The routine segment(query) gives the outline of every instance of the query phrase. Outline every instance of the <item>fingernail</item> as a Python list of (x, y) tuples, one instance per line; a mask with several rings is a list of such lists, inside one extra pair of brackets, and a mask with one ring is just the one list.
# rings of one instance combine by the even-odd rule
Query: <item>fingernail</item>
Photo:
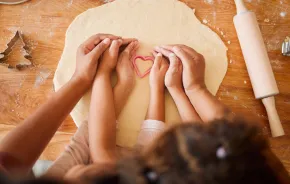
[(157, 54), (158, 57), (162, 57), (162, 54), (160, 53)]
[(108, 44), (110, 43), (110, 39), (109, 38), (105, 38), (103, 41), (103, 43)]
[(175, 46), (173, 48), (174, 51), (179, 51), (181, 49), (179, 47)]
[(177, 56), (173, 53), (171, 53), (170, 52), (169, 57), (175, 57)]
[(118, 39), (118, 41), (121, 45), (123, 42), (123, 40), (122, 39)]

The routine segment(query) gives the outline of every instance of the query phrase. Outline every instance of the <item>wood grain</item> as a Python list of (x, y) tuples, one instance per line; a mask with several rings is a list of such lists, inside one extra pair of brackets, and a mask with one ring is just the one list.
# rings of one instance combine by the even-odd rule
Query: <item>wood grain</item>
[[(90, 8), (101, 5), (103, 1), (95, 0), (32, 0), (24, 4), (11, 6), (5, 5), (0, 5), (0, 51), (3, 51), (15, 31), (19, 30), (23, 33), (25, 41), (30, 49), (30, 52), (34, 66), (30, 68), (21, 71), (11, 70), (4, 67), (0, 67), (0, 137), (6, 134), (9, 130), (17, 125), (29, 115), (53, 93), (53, 88), (52, 79), (64, 46), (65, 33), (68, 26), (76, 16)], [(212, 1), (202, 0), (182, 0), (190, 7), (196, 9), (196, 14), (199, 19), (205, 23), (221, 36), (222, 40), (228, 45), (228, 52), (229, 66), (227, 74), (219, 90), (217, 96), (220, 100), (233, 109), (235, 113), (240, 113), (248, 117), (254, 117), (263, 124), (262, 134), (268, 136), (272, 148), (290, 172), (290, 84), (290, 58), (281, 55), (281, 45), (286, 36), (290, 36), (290, 1), (286, 0), (270, 0), (258, 1), (254, 0), (247, 4), (248, 8), (256, 12), (260, 26), (279, 88), (281, 93), (276, 98), (277, 109), (285, 130), (286, 136), (274, 139), (270, 137), (270, 132), (266, 112), (260, 100), (255, 100), (235, 30), (232, 21), (235, 11), (235, 7), (233, 1), (223, 0), (216, 0)], [(64, 145), (68, 143), (71, 136), (77, 129), (69, 116), (60, 128), (58, 132), (45, 151), (41, 158), (45, 159), (54, 160), (64, 148)]]

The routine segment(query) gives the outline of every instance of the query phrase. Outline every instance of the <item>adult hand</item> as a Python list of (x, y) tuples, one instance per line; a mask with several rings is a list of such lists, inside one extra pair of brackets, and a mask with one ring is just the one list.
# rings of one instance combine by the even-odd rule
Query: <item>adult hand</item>
[(166, 56), (169, 57), (171, 53), (173, 53), (181, 60), (183, 67), (183, 72), (182, 76), (183, 84), (184, 87), (186, 92), (191, 91), (197, 90), (201, 88), (205, 88), (205, 61), (203, 56), (195, 51), (195, 50), (187, 46), (183, 45), (165, 45), (167, 46), (163, 46), (155, 47), (155, 51), (161, 53)]
[(139, 45), (137, 40), (134, 40), (130, 42), (120, 54), (116, 68), (117, 76), (118, 80), (118, 84), (125, 86), (128, 89), (134, 88), (133, 87), (135, 83), (135, 78), (134, 69), (131, 60), (133, 56), (134, 56)]
[(103, 73), (110, 74), (116, 67), (119, 55), (119, 51), (121, 46), (124, 45), (126, 45), (131, 42), (137, 40), (135, 39), (121, 39), (121, 38), (117, 40), (113, 40), (110, 46), (104, 53), (102, 57), (99, 69), (100, 73)]
[(166, 60), (162, 55), (161, 53), (156, 54), (154, 52), (155, 58), (150, 74), (149, 78), (150, 82), (150, 88), (151, 90), (155, 90), (159, 92), (164, 90), (165, 84), (164, 86), (164, 82), (165, 76), (169, 66), (167, 61)]
[(106, 49), (110, 46), (111, 40), (119, 39), (121, 37), (113, 36), (115, 35), (103, 34), (97, 34), (92, 36), (82, 44), (79, 47), (77, 51), (76, 63), (76, 67), (75, 72), (73, 76), (73, 78), (80, 79), (83, 83), (87, 84), (91, 84), (94, 79), (96, 74), (100, 56), (103, 54)]

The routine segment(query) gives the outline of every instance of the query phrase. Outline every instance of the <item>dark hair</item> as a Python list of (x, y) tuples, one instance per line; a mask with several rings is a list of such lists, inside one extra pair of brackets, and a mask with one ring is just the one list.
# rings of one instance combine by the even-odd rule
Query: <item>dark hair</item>
[[(249, 184), (266, 183), (268, 184), (281, 183), (281, 176), (278, 176), (278, 172), (288, 179), (286, 171), (279, 160), (273, 155), (265, 138), (259, 134), (259, 128), (253, 124), (248, 124), (244, 119), (224, 120), (217, 120), (207, 124), (194, 123), (190, 124), (181, 124), (171, 127), (159, 136), (150, 147), (144, 149), (133, 157), (120, 160), (117, 164), (116, 170), (112, 172), (94, 179), (88, 183), (103, 184), (107, 183), (130, 184), (136, 183), (141, 184), (175, 184), (179, 183), (184, 184), (190, 183), (199, 184)], [(59, 182), (54, 181), (50, 182), (55, 184)], [(40, 182), (35, 181), (28, 184)]]
[[(273, 170), (272, 166), (268, 164), (270, 160), (268, 156), (271, 152), (265, 138), (258, 133), (259, 128), (253, 124), (249, 124), (242, 119), (235, 119), (231, 121), (225, 119), (214, 121), (208, 124), (180, 124), (169, 129), (161, 135), (155, 140), (153, 145), (144, 151), (143, 155), (131, 160), (131, 165), (127, 160), (119, 162), (119, 171), (120, 177), (126, 179), (126, 183), (136, 183), (137, 180), (141, 183), (159, 183), (161, 184), (170, 183), (221, 184), (228, 184), (233, 183), (238, 184), (275, 183), (279, 183), (279, 179)], [(271, 157), (276, 158), (273, 154)]]

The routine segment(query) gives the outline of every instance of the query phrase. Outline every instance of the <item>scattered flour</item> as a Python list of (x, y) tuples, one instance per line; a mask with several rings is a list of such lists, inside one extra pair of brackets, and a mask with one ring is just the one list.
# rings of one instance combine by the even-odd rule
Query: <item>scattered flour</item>
[(36, 77), (35, 84), (34, 83), (34, 88), (37, 88), (44, 83), (49, 76), (50, 76), (51, 73), (52, 72), (46, 69), (42, 69)]
[(203, 23), (206, 24), (209, 22), (205, 19), (203, 19)]
[(68, 6), (69, 7), (73, 4), (73, 0), (69, 0), (67, 7)]
[(205, 3), (209, 4), (213, 4), (214, 2), (214, 0), (204, 0)]
[(280, 12), (280, 15), (283, 19), (287, 14), (287, 12)]

